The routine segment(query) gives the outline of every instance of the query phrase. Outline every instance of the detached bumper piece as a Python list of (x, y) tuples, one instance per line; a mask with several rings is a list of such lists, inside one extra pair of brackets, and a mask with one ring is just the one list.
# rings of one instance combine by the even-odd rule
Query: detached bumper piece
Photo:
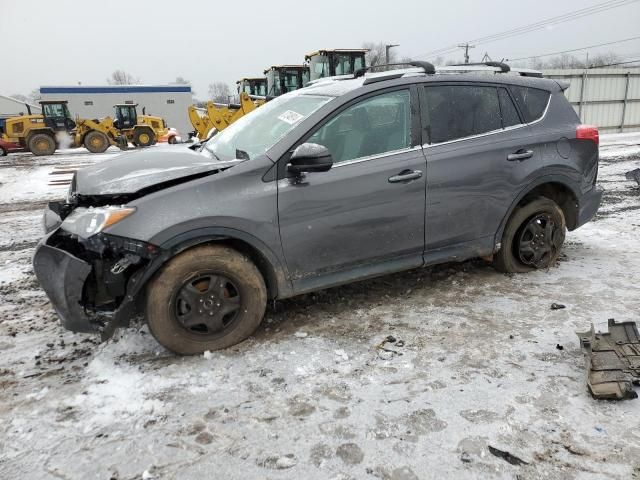
[(89, 317), (80, 303), (85, 282), (91, 271), (91, 266), (87, 263), (62, 250), (46, 244), (47, 237), (37, 246), (33, 261), (35, 275), (51, 302), (61, 320), (62, 325), (67, 329), (77, 332), (93, 333), (97, 331), (98, 325), (91, 322)]
[(597, 399), (618, 400), (638, 398), (638, 393), (633, 389), (634, 385), (640, 385), (640, 336), (635, 321), (617, 322), (613, 319), (609, 319), (608, 324), (609, 332), (596, 333), (592, 323), (590, 331), (577, 333), (585, 355), (587, 371), (587, 385), (592, 396)]

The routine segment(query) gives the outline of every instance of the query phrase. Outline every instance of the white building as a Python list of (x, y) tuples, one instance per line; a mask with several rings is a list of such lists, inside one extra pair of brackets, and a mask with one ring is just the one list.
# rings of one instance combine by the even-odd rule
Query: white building
[[(5, 118), (11, 116), (23, 115), (28, 113), (28, 109), (24, 101), (19, 100), (8, 96), (0, 95), (0, 118)], [(42, 112), (39, 106), (29, 105), (33, 114)]]
[(188, 108), (192, 103), (191, 85), (112, 85), (110, 86), (46, 86), (40, 87), (41, 100), (67, 100), (70, 113), (75, 117), (76, 115), (82, 118), (102, 118), (107, 116), (114, 117), (114, 104), (138, 104), (137, 113), (141, 115), (144, 107), (146, 114), (163, 117), (168, 126), (176, 128), (185, 140), (188, 136), (188, 132), (194, 130), (188, 118)]

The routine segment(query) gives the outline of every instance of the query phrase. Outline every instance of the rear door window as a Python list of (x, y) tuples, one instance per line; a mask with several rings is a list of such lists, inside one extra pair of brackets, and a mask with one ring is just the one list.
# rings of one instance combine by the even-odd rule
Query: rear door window
[(509, 87), (522, 114), (525, 122), (530, 123), (541, 118), (547, 106), (549, 100), (550, 94), (548, 91), (528, 87), (516, 86), (512, 86)]
[(428, 126), (430, 143), (440, 143), (468, 137), (502, 129), (502, 119), (497, 88), (488, 86), (450, 85), (426, 86), (427, 117), (426, 121)]
[(513, 102), (506, 89), (500, 87), (498, 90), (503, 127), (504, 128), (514, 126), (522, 123)]

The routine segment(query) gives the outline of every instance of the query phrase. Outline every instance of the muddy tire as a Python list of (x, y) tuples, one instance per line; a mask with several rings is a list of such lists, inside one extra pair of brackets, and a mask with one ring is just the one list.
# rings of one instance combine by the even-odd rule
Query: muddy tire
[(109, 145), (109, 141), (107, 136), (102, 132), (97, 131), (93, 130), (86, 134), (84, 138), (84, 147), (92, 153), (102, 153), (108, 149)]
[(31, 136), (28, 142), (28, 147), (30, 152), (37, 156), (42, 156), (51, 155), (55, 152), (56, 148), (56, 144), (54, 139), (49, 135), (41, 133)]
[(153, 145), (155, 141), (155, 135), (151, 129), (146, 128), (137, 129), (134, 133), (133, 140), (134, 145), (141, 147), (147, 147)]
[(559, 255), (566, 235), (566, 223), (562, 209), (553, 201), (543, 197), (539, 197), (523, 206), (516, 208), (506, 225), (501, 242), (501, 248), (494, 257), (493, 264), (496, 269), (502, 272), (513, 273), (523, 273), (538, 269), (544, 269), (554, 265)]
[(244, 340), (253, 333), (262, 320), (266, 306), (267, 296), (264, 280), (258, 269), (246, 256), (226, 246), (208, 245), (190, 249), (171, 259), (151, 281), (147, 293), (145, 317), (152, 334), (161, 345), (177, 354), (188, 355), (227, 348)]

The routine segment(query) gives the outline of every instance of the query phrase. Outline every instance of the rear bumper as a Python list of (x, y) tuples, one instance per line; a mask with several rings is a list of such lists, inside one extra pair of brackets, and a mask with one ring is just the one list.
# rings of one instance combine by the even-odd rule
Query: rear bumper
[(586, 193), (579, 199), (578, 204), (579, 205), (578, 216), (576, 227), (577, 228), (592, 220), (597, 212), (600, 205), (603, 193), (602, 188), (596, 186)]
[(77, 258), (69, 253), (46, 244), (52, 234), (48, 234), (37, 246), (33, 259), (34, 272), (40, 284), (50, 300), (60, 319), (62, 324), (66, 329), (76, 332), (94, 333), (98, 331), (99, 325), (91, 321), (80, 302), (85, 282), (93, 268), (86, 262)]

